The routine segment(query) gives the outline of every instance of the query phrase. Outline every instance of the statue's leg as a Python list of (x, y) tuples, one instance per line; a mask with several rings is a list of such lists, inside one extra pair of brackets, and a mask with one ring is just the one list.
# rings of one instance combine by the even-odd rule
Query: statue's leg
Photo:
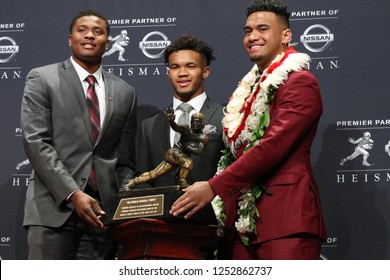
[(164, 161), (158, 165), (154, 170), (142, 173), (142, 174), (129, 180), (127, 184), (125, 186), (125, 190), (129, 190), (128, 189), (133, 187), (136, 185), (152, 180), (161, 176), (173, 170), (174, 168), (172, 165), (165, 161)]
[(174, 168), (175, 167), (168, 162), (164, 161), (158, 165), (155, 169), (149, 172), (150, 180), (157, 178), (170, 172), (174, 169)]
[(193, 163), (192, 159), (188, 156), (184, 154), (183, 155), (181, 158), (180, 163), (181, 168), (179, 174), (179, 184), (183, 187), (189, 186), (186, 180), (190, 171), (193, 167)]

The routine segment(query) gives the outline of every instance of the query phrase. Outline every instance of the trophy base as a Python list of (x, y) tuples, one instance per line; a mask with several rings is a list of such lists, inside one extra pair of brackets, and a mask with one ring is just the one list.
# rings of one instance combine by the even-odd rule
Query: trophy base
[(172, 186), (151, 188), (139, 189), (132, 189), (125, 191), (120, 191), (117, 197), (111, 199), (110, 204), (103, 219), (103, 223), (111, 225), (135, 219), (144, 218), (150, 218), (178, 222), (208, 225), (217, 225), (217, 221), (211, 204), (207, 205), (188, 219), (184, 219), (183, 215), (175, 217), (168, 213), (172, 205), (183, 193), (181, 186), (176, 185)]

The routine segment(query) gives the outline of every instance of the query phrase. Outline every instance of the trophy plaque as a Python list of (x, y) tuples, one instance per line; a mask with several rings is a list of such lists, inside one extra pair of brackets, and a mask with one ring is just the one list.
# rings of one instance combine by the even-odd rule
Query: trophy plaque
[(176, 222), (185, 221), (189, 223), (208, 225), (217, 225), (217, 221), (211, 204), (209, 204), (188, 219), (184, 219), (183, 216), (172, 216), (169, 212), (173, 203), (183, 194), (181, 186), (177, 185), (175, 186), (160, 187), (140, 189), (132, 189), (125, 191), (120, 191), (117, 196), (111, 199), (109, 208), (107, 210), (104, 219), (105, 223), (110, 224), (116, 224), (135, 219), (144, 218), (150, 218)]

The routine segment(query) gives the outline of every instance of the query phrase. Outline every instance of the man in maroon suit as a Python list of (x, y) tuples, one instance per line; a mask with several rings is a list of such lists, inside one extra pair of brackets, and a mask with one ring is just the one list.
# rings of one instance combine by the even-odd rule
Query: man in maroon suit
[(219, 220), (224, 227), (226, 243), (230, 258), (237, 259), (318, 259), (321, 251), (321, 243), (326, 239), (326, 235), (319, 195), (311, 167), (310, 150), (322, 111), (322, 104), (319, 87), (316, 79), (306, 68), (311, 59), (305, 54), (299, 53), (289, 46), (292, 35), (289, 25), (289, 13), (286, 6), (278, 1), (268, 0), (257, 0), (248, 6), (243, 43), (249, 57), (255, 64), (248, 74), (243, 78), (227, 105), (223, 122), (225, 143), (227, 148), (219, 164), (216, 176), (208, 181), (197, 182), (185, 189), (183, 194), (172, 206), (171, 213), (175, 216), (185, 213), (187, 219), (212, 200)]

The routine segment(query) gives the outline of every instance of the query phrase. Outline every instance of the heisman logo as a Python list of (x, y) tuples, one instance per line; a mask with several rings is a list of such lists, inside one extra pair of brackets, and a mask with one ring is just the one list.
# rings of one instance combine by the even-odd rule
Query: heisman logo
[(129, 45), (129, 40), (131, 39), (127, 36), (127, 32), (126, 30), (122, 30), (120, 34), (114, 37), (110, 36), (107, 38), (111, 41), (115, 41), (114, 42), (110, 50), (106, 51), (103, 55), (103, 57), (106, 56), (108, 56), (118, 51), (119, 52), (118, 59), (120, 61), (126, 61), (126, 60), (123, 56), (123, 55), (125, 52), (125, 47)]
[(354, 150), (354, 152), (350, 155), (344, 158), (340, 161), (340, 165), (342, 165), (343, 166), (346, 161), (352, 160), (361, 155), (363, 156), (362, 165), (367, 166), (371, 166), (370, 162), (369, 164), (367, 160), (370, 154), (369, 154), (368, 150), (371, 150), (373, 147), (373, 142), (374, 142), (371, 138), (371, 134), (368, 132), (364, 132), (362, 137), (361, 137), (356, 140), (352, 139), (354, 138), (349, 138), (348, 141), (353, 144), (357, 145)]

